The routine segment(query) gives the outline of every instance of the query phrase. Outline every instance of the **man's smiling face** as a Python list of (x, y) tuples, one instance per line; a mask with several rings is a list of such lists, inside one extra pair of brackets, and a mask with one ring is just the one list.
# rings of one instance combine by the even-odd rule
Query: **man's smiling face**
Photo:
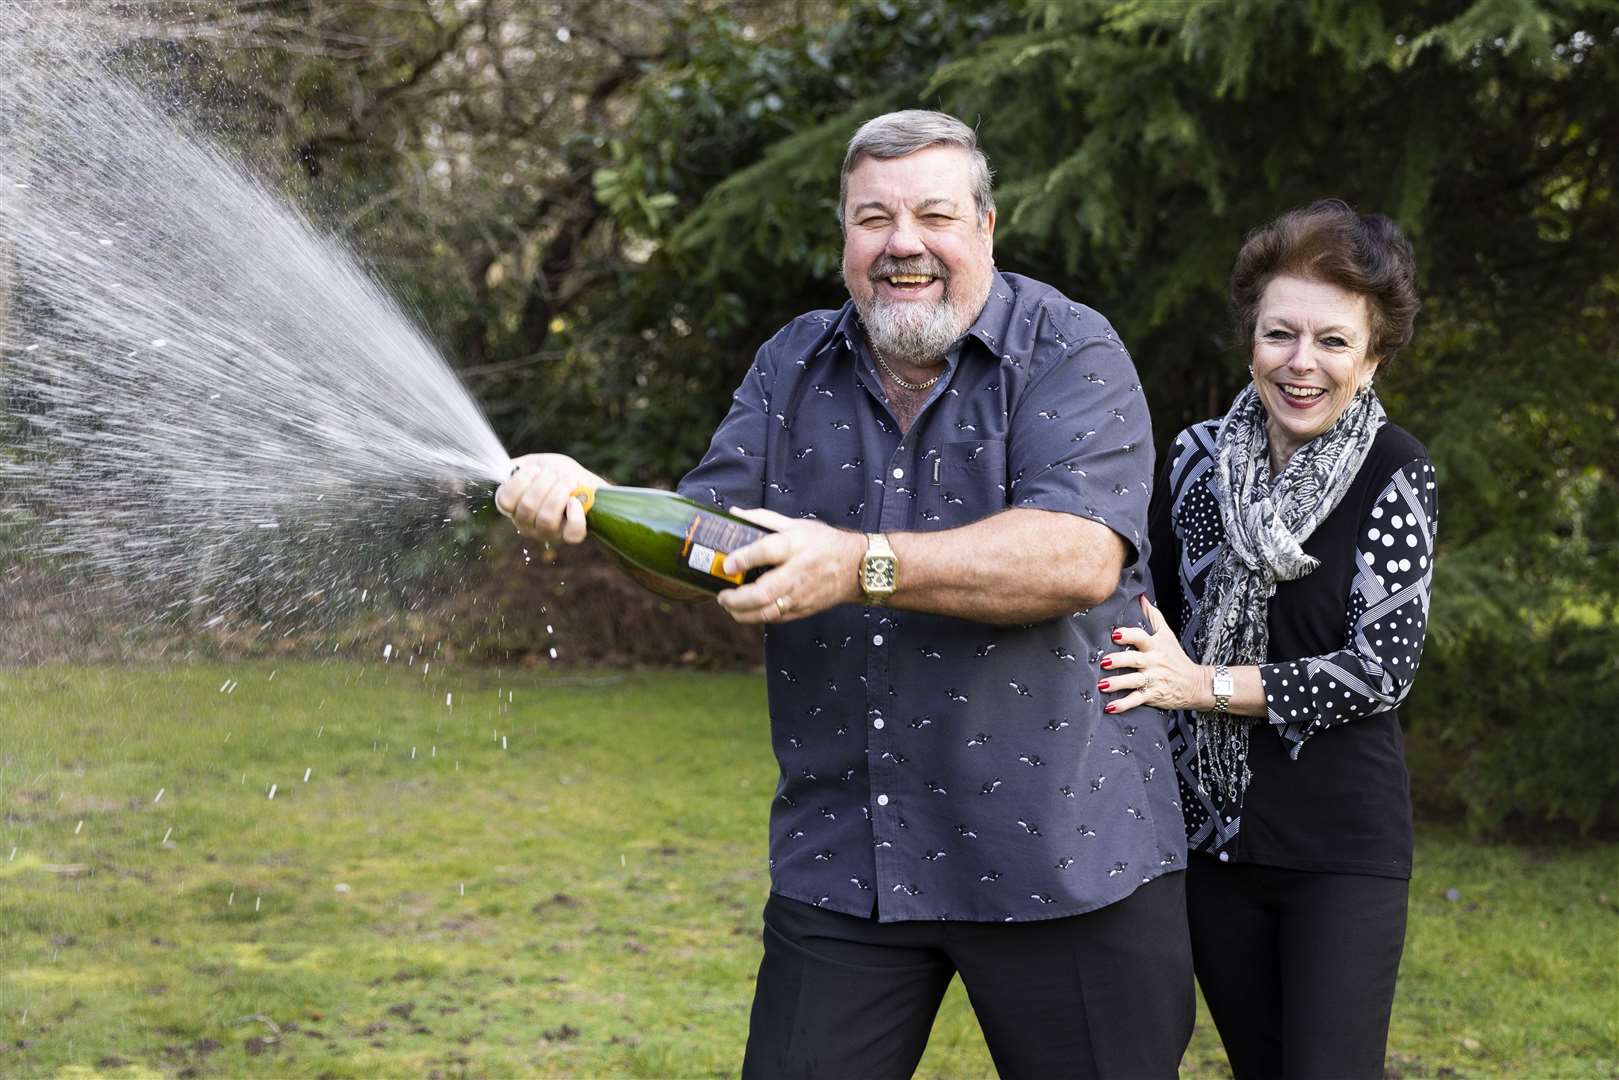
[(980, 217), (972, 192), (971, 159), (966, 151), (953, 146), (932, 146), (897, 159), (862, 158), (848, 176), (844, 210), (844, 278), (874, 348), (886, 358), (922, 367), (935, 362), (973, 324), (987, 299), (993, 268), (994, 211)]

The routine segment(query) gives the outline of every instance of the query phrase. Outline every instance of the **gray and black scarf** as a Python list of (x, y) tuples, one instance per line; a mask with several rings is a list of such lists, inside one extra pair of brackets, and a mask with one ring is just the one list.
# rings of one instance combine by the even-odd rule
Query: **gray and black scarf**
[[(1265, 409), (1252, 383), (1240, 392), (1222, 421), (1216, 439), (1216, 473), (1211, 487), (1219, 506), (1226, 542), (1207, 578), (1200, 604), (1201, 620), (1194, 636), (1194, 650), (1201, 664), (1256, 665), (1266, 661), (1268, 645), (1268, 603), (1279, 581), (1293, 580), (1311, 573), (1320, 561), (1304, 553), (1302, 545), (1342, 499), (1361, 468), (1386, 414), (1370, 384), (1360, 390), (1332, 427), (1297, 450), (1279, 477), (1272, 481)], [(1219, 800), (1238, 802), (1251, 777), (1247, 757), (1251, 718), (1200, 713), (1197, 719), (1197, 756), (1199, 781)]]

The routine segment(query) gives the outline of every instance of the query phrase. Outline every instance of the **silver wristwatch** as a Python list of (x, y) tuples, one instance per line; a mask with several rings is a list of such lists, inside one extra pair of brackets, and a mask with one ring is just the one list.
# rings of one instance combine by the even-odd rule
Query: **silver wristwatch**
[(1225, 715), (1229, 712), (1229, 702), (1234, 690), (1234, 682), (1228, 666), (1223, 664), (1216, 664), (1214, 670), (1212, 688), (1214, 700), (1214, 714)]

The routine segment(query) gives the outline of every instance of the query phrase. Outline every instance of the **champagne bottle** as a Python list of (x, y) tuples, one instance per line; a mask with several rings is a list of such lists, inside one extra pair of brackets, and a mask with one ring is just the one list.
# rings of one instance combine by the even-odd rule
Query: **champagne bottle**
[(727, 555), (767, 535), (772, 531), (667, 491), (611, 485), (593, 489), (583, 485), (573, 492), (586, 510), (589, 535), (634, 565), (669, 580), (715, 592), (753, 580), (769, 568), (756, 567), (743, 574), (727, 574), (722, 567)]

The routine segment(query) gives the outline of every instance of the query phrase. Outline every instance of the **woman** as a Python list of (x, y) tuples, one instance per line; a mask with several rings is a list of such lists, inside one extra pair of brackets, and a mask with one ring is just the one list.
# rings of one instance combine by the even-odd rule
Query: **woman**
[(1151, 566), (1164, 614), (1142, 599), (1152, 632), (1122, 627), (1113, 637), (1124, 649), (1102, 658), (1101, 691), (1121, 694), (1107, 709), (1118, 714), (1144, 704), (1172, 710), (1171, 743), (1191, 850), (1187, 887), (1196, 973), (1237, 1077), (1380, 1077), (1405, 925), (1413, 823), (1397, 712), (1418, 666), (1427, 618), (1436, 513), (1434, 474), (1422, 444), (1386, 419), (1373, 376), (1409, 339), (1418, 304), (1410, 246), (1391, 220), (1328, 199), (1289, 213), (1249, 234), (1232, 270), (1231, 293), (1239, 340), (1249, 343), (1251, 379), (1224, 416), (1182, 431), (1163, 465), (1151, 511)]

